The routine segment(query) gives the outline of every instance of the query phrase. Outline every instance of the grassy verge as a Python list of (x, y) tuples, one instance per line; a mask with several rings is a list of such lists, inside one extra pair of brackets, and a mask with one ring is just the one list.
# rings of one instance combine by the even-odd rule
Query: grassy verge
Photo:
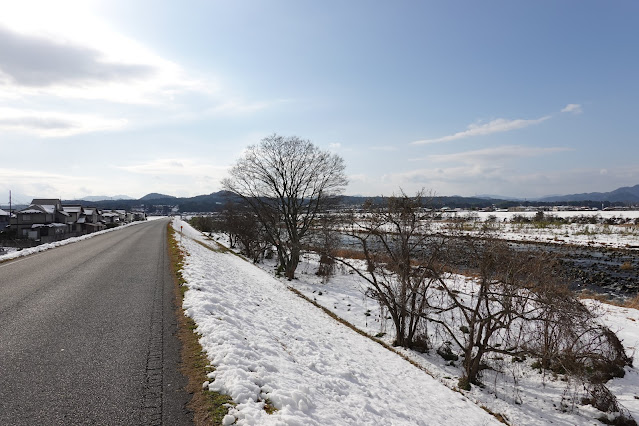
[(185, 315), (181, 305), (184, 294), (187, 288), (181, 272), (184, 262), (184, 253), (181, 249), (175, 237), (175, 232), (169, 222), (168, 229), (169, 254), (171, 261), (171, 267), (175, 282), (176, 296), (179, 301), (176, 313), (179, 327), (178, 336), (182, 343), (182, 372), (190, 379), (186, 390), (193, 395), (188, 407), (194, 414), (194, 425), (222, 425), (222, 420), (228, 412), (228, 408), (232, 401), (229, 396), (205, 389), (202, 385), (205, 381), (209, 380), (207, 376), (213, 369), (210, 365), (205, 352), (199, 342), (200, 336), (197, 332), (197, 326), (193, 320)]

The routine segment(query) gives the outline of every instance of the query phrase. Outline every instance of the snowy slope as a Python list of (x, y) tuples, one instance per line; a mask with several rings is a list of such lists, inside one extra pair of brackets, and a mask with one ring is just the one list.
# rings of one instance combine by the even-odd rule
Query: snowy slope
[(594, 300), (590, 300), (586, 303), (594, 309), (601, 313), (603, 322), (620, 338), (626, 349), (627, 353), (633, 357), (633, 363), (634, 369), (626, 368), (626, 375), (622, 378), (616, 378), (607, 384), (608, 388), (615, 394), (621, 404), (628, 410), (635, 420), (639, 419), (639, 370), (636, 369), (639, 367), (639, 310), (609, 305)]
[[(189, 287), (184, 300), (185, 313), (195, 320), (202, 335), (201, 342), (216, 370), (211, 376), (210, 389), (229, 394), (237, 405), (224, 420), (230, 424), (235, 421), (240, 425), (423, 425), (463, 424), (474, 425), (498, 424), (497, 420), (462, 395), (449, 389), (418, 368), (376, 343), (340, 324), (312, 305), (290, 292), (285, 283), (233, 254), (214, 252), (196, 243), (190, 237), (203, 238), (183, 221), (174, 225), (178, 232), (183, 225), (182, 245), (188, 254), (183, 272)], [(267, 414), (263, 408), (267, 401), (278, 410), (273, 414)]]
[[(596, 419), (604, 414), (591, 406), (580, 404), (581, 398), (585, 396), (583, 386), (578, 382), (564, 376), (541, 372), (531, 366), (535, 360), (529, 359), (522, 363), (514, 363), (507, 359), (502, 362), (491, 360), (497, 371), (486, 371), (482, 380), (486, 386), (482, 388), (476, 386), (466, 395), (482, 406), (502, 415), (513, 425), (598, 425), (603, 424)], [(327, 283), (322, 282), (322, 278), (315, 275), (318, 267), (317, 256), (313, 254), (305, 254), (296, 274), (298, 278), (288, 283), (313, 300), (370, 335), (383, 335), (382, 339), (390, 343), (395, 335), (392, 322), (383, 320), (377, 302), (364, 295), (367, 283), (339, 267), (336, 275)], [(634, 368), (628, 367), (624, 378), (614, 379), (606, 384), (635, 419), (639, 418), (639, 373), (636, 368), (639, 364), (639, 310), (613, 306), (594, 301), (588, 301), (601, 315), (601, 320), (621, 337), (628, 354), (634, 357)], [(426, 354), (402, 349), (402, 353), (421, 365), (442, 383), (455, 388), (460, 374), (459, 366), (450, 366), (433, 351)], [(185, 227), (185, 233), (203, 242), (214, 245), (212, 241), (195, 230)], [(272, 275), (273, 261), (266, 261), (258, 265)], [(214, 238), (228, 245), (226, 236), (219, 234)], [(432, 336), (432, 346), (437, 348), (436, 336)]]
[[(579, 403), (583, 395), (583, 387), (578, 383), (564, 376), (556, 376), (550, 373), (544, 374), (530, 366), (535, 360), (529, 359), (522, 363), (512, 363), (508, 358), (503, 362), (491, 361), (496, 371), (484, 371), (484, 388), (475, 386), (467, 395), (492, 411), (504, 415), (512, 425), (602, 425), (597, 419), (602, 413), (588, 405), (584, 406)], [(298, 278), (292, 283), (300, 292), (370, 335), (384, 333), (383, 340), (390, 342), (394, 339), (394, 329), (391, 321), (385, 321), (376, 301), (364, 295), (367, 284), (361, 279), (341, 269), (327, 284), (314, 274), (318, 267), (317, 256), (306, 254), (298, 269)], [(606, 384), (635, 420), (639, 418), (639, 359), (639, 310), (609, 305), (588, 299), (587, 303), (599, 314), (602, 322), (617, 333), (629, 355), (634, 356), (633, 368), (627, 366), (625, 377), (612, 380)], [(424, 367), (441, 381), (451, 387), (455, 386), (461, 373), (460, 366), (450, 366), (434, 351), (424, 354), (404, 348), (404, 354)], [(442, 343), (431, 335), (433, 348)]]

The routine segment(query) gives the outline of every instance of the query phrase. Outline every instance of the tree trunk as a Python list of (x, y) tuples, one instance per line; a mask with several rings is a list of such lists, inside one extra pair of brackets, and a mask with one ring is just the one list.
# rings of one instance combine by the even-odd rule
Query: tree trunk
[(285, 273), (286, 277), (289, 281), (295, 278), (294, 277), (295, 271), (299, 263), (300, 251), (299, 247), (293, 246), (291, 249), (290, 257), (288, 263), (285, 267)]

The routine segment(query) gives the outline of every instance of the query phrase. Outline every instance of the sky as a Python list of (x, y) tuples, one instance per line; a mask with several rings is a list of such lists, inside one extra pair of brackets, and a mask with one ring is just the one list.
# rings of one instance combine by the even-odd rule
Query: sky
[(272, 134), (301, 137), (344, 158), (349, 182), (347, 195), (386, 195), (423, 189), (438, 195), (497, 195), (526, 198), (614, 189), (639, 184), (639, 145), (637, 126), (639, 100), (639, 1), (625, 0), (610, 2), (584, 0), (493, 1), (265, 0), (220, 1), (212, 0), (0, 1), (0, 204), (7, 204), (10, 190), (16, 202), (29, 202), (32, 197), (71, 199), (95, 195), (140, 197), (153, 192), (185, 197), (217, 192), (229, 168), (240, 158), (245, 148)]

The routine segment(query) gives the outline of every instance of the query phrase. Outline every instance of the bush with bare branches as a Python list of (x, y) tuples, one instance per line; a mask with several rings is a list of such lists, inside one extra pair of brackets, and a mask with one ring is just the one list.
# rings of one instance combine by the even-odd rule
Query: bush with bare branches
[(413, 197), (408, 196), (403, 192), (398, 196), (384, 198), (382, 204), (375, 205), (368, 201), (364, 206), (364, 214), (350, 213), (341, 227), (346, 237), (357, 242), (363, 254), (367, 267), (365, 271), (360, 269), (351, 262), (342, 258), (338, 259), (370, 284), (368, 292), (391, 317), (395, 328), (395, 345), (408, 347), (423, 346), (426, 339), (417, 337), (417, 332), (424, 328), (423, 315), (428, 306), (428, 296), (432, 284), (440, 274), (438, 258), (441, 240), (433, 237), (430, 231), (430, 219), (424, 209), (425, 193), (421, 191)]

